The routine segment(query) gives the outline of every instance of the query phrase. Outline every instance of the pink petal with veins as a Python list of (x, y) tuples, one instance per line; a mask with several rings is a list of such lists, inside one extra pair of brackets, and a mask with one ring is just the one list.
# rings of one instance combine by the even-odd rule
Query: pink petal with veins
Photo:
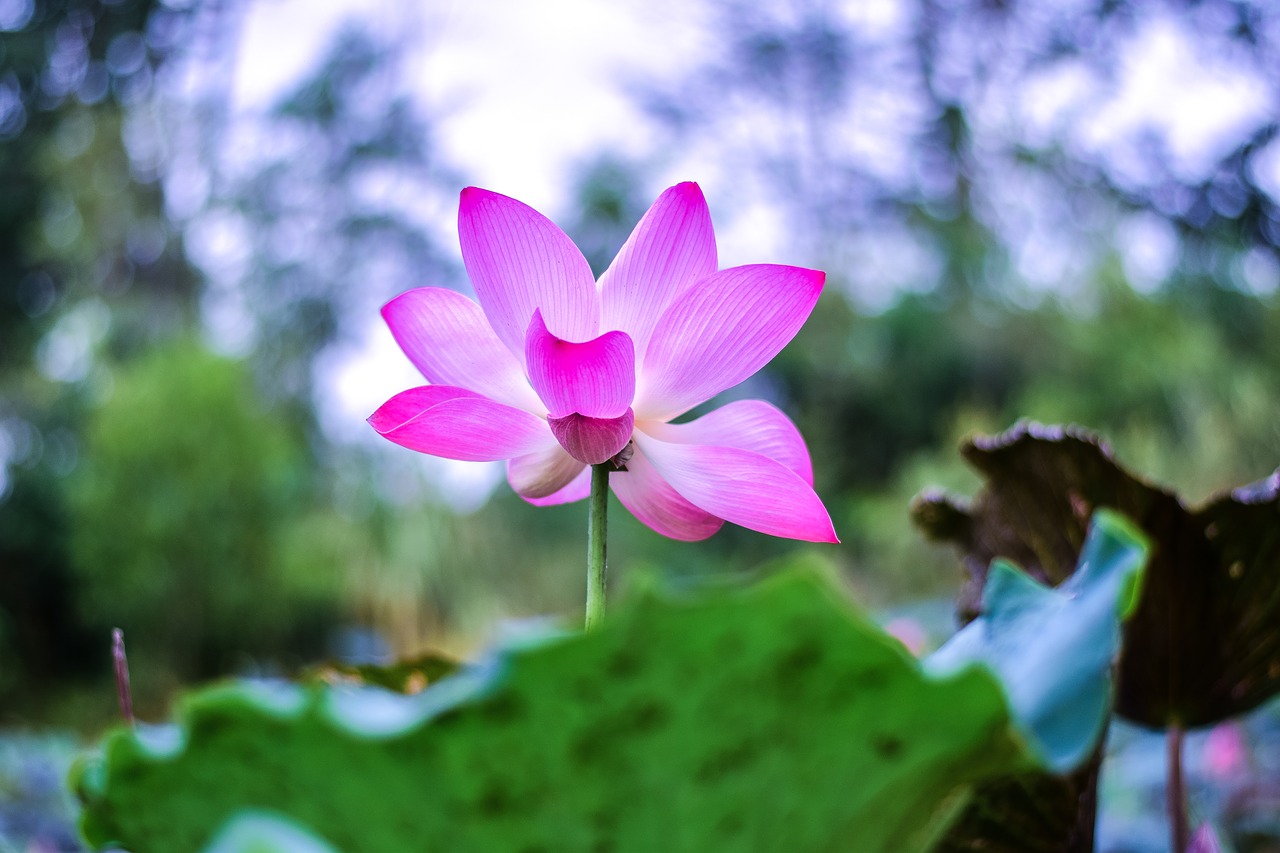
[(660, 476), (638, 447), (623, 471), (611, 473), (610, 484), (616, 496), (637, 519), (660, 534), (682, 541), (697, 541), (708, 538), (723, 526), (724, 520), (696, 507), (680, 495)]
[(578, 501), (588, 497), (590, 491), (591, 469), (585, 466), (579, 475), (563, 488), (556, 492), (544, 498), (524, 497), (527, 502), (536, 506), (546, 506), (563, 504)]
[(805, 268), (771, 265), (750, 265), (723, 270), (701, 280), (674, 301), (657, 324), (643, 361), (643, 372), (637, 384), (635, 408), (639, 419), (667, 421), (756, 373), (793, 338), (816, 305), (826, 274)]
[(462, 388), (434, 385), (415, 388), (399, 393), (377, 410), (367, 421), (384, 437), (407, 448), (436, 456), (467, 461), (491, 461), (508, 459), (529, 453), (547, 445), (547, 423), (529, 412), (499, 403)]
[(547, 435), (547, 445), (534, 452), (511, 459), (507, 464), (508, 481), (515, 492), (531, 502), (538, 504), (548, 501), (574, 482), (585, 469), (585, 465), (568, 454), (553, 436)]
[(546, 410), (526, 379), (520, 362), (496, 336), (479, 305), (461, 294), (442, 288), (419, 288), (397, 296), (383, 307), (382, 314), (394, 338), (411, 361), (430, 383), (467, 388), (496, 401), (541, 414)]
[(678, 493), (696, 507), (731, 522), (766, 534), (815, 542), (838, 542), (829, 515), (810, 485), (790, 468), (759, 453), (734, 447), (696, 445), (664, 442), (637, 431), (634, 437), (638, 450), (645, 454), (657, 472)]
[(634, 425), (634, 415), (629, 407), (622, 416), (611, 418), (594, 418), (574, 413), (560, 418), (548, 417), (548, 425), (559, 443), (571, 456), (584, 463), (593, 465), (605, 462), (620, 452), (630, 441)]
[(687, 444), (731, 447), (753, 451), (781, 463), (798, 475), (809, 485), (813, 486), (813, 473), (810, 455), (799, 431), (787, 416), (769, 403), (758, 400), (742, 400), (729, 403), (691, 422), (683, 424), (643, 424), (646, 433), (663, 441)]
[(696, 281), (717, 271), (717, 254), (713, 227), (705, 199), (697, 183), (688, 182), (669, 188), (658, 198), (638, 224), (610, 266), (599, 279), (605, 328), (625, 331), (633, 338), (638, 355), (644, 353), (656, 324), (670, 303)]
[(560, 418), (575, 413), (593, 418), (616, 418), (628, 411), (635, 393), (634, 347), (629, 336), (623, 332), (613, 331), (582, 343), (572, 343), (549, 333), (540, 312), (535, 311), (526, 336), (526, 360), (530, 381), (552, 417)]
[(524, 335), (535, 309), (541, 309), (548, 327), (559, 337), (576, 341), (590, 340), (598, 335), (600, 316), (599, 296), (590, 267), (576, 246), (555, 224), (525, 204), (502, 195), (473, 187), (462, 190), (458, 220), (459, 234), (464, 263), (478, 300), (496, 334), (519, 360), (524, 358)]

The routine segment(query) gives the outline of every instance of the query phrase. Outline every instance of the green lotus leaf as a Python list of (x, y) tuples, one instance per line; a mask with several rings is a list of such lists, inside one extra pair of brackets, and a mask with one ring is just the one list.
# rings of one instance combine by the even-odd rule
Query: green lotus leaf
[(368, 687), (223, 685), (196, 692), (183, 701), (177, 726), (154, 733), (119, 730), (106, 739), (101, 757), (82, 766), (75, 781), (84, 803), (83, 831), (91, 843), (159, 853), (201, 850), (231, 817), (249, 809), (285, 816), (342, 851), (437, 850), (790, 851), (928, 849), (981, 781), (1041, 766), (1010, 717), (1003, 690), (988, 669), (975, 665), (944, 676), (929, 674), (898, 644), (811, 574), (790, 574), (745, 591), (718, 590), (679, 600), (651, 594), (617, 610), (601, 629), (511, 651), (408, 697)]

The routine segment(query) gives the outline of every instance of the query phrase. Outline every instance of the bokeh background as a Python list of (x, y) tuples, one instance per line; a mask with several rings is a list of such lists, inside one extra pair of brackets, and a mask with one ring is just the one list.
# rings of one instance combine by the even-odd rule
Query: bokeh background
[[(380, 304), (412, 286), (468, 288), (453, 226), (459, 189), (474, 184), (520, 198), (558, 221), (601, 272), (655, 195), (679, 179), (701, 182), (720, 235), (721, 266), (772, 261), (827, 269), (828, 288), (807, 327), (767, 370), (727, 395), (772, 399), (800, 424), (842, 544), (812, 547), (729, 527), (700, 545), (664, 541), (612, 505), (610, 579), (617, 594), (642, 573), (691, 584), (712, 576), (761, 574), (789, 554), (824, 562), (856, 600), (925, 642), (949, 630), (946, 600), (960, 585), (957, 560), (918, 537), (906, 517), (910, 497), (929, 485), (971, 492), (978, 484), (954, 452), (964, 434), (1004, 429), (1022, 416), (1098, 429), (1125, 463), (1193, 499), (1268, 475), (1280, 462), (1280, 14), (1268, 0), (617, 0), (342, 3), (337, 0), (0, 0), (0, 850), (73, 849), (58, 773), (78, 741), (115, 719), (109, 629), (125, 629), (140, 715), (162, 719), (175, 689), (222, 675), (286, 675), (320, 659), (371, 660), (435, 649), (466, 656), (523, 618), (579, 618), (583, 596), (585, 506), (536, 509), (510, 493), (499, 466), (431, 460), (379, 440), (362, 420), (384, 399), (418, 381), (377, 317)], [(1248, 724), (1205, 735), (1203, 807), (1275, 825), (1280, 736), (1273, 709)], [(1113, 850), (1160, 850), (1158, 781), (1139, 758), (1112, 774)], [(1229, 782), (1271, 783), (1240, 807)]]

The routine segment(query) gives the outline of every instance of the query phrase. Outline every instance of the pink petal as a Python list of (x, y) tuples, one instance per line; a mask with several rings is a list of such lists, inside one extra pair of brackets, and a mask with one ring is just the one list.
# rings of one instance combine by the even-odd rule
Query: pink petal
[(707, 512), (744, 527), (775, 536), (819, 542), (838, 542), (829, 515), (810, 485), (785, 465), (753, 451), (730, 447), (694, 445), (664, 442), (637, 431), (634, 437), (638, 449), (646, 455), (659, 475), (689, 502)]
[(623, 415), (615, 418), (594, 418), (574, 413), (560, 418), (550, 417), (548, 423), (553, 434), (562, 447), (574, 458), (584, 463), (593, 465), (607, 461), (623, 450), (631, 439), (634, 425), (633, 411), (629, 407)]
[(442, 288), (419, 288), (397, 296), (383, 307), (382, 314), (396, 341), (411, 361), (430, 383), (468, 388), (494, 400), (541, 414), (545, 409), (525, 378), (521, 364), (495, 335), (479, 305), (461, 294)]
[(813, 486), (813, 471), (810, 455), (799, 431), (787, 416), (769, 403), (758, 400), (741, 400), (729, 403), (691, 422), (683, 424), (644, 424), (643, 428), (649, 435), (667, 442), (730, 447), (753, 451), (781, 463), (801, 477), (808, 485)]
[(599, 296), (589, 265), (572, 241), (552, 222), (523, 203), (501, 195), (472, 187), (462, 190), (459, 212), (459, 235), (465, 267), (484, 312), (498, 337), (518, 359), (524, 357), (524, 335), (536, 308), (541, 310), (549, 327), (559, 337), (574, 341), (590, 340), (598, 334), (600, 317)]
[(717, 268), (716, 244), (710, 215), (702, 192), (696, 183), (686, 182), (668, 189), (657, 199), (635, 228), (613, 262), (600, 279), (604, 328), (623, 330), (632, 336), (638, 354), (643, 355), (657, 321), (673, 300), (697, 280), (715, 272)]
[[(517, 494), (538, 506), (578, 499), (562, 495), (569, 487), (574, 485), (586, 469), (585, 465), (568, 454), (555, 439), (549, 436), (546, 446), (534, 452), (508, 460), (507, 466), (508, 481)], [(589, 476), (584, 481), (589, 492)]]
[(554, 418), (576, 413), (595, 418), (615, 418), (628, 411), (635, 394), (634, 348), (628, 334), (613, 331), (582, 343), (572, 343), (559, 338), (549, 332), (539, 311), (535, 311), (524, 341), (530, 382)]
[(770, 360), (796, 335), (818, 300), (826, 275), (820, 271), (778, 265), (751, 265), (720, 271), (698, 282), (673, 302), (656, 326), (643, 361), (643, 371), (637, 383), (636, 410), (638, 419), (667, 421), (754, 374)]
[(710, 537), (724, 524), (723, 520), (693, 505), (678, 494), (657, 472), (638, 447), (624, 470), (610, 474), (610, 485), (616, 496), (637, 519), (660, 534), (682, 541), (698, 541)]
[(557, 492), (545, 498), (525, 498), (526, 501), (536, 506), (543, 506), (558, 505), (582, 500), (588, 497), (590, 491), (591, 469), (584, 467), (583, 471), (572, 481), (566, 486)]
[(395, 396), (376, 411), (368, 420), (377, 431), (389, 440), (413, 450), (441, 457), (469, 461), (489, 461), (509, 459), (532, 452), (547, 445), (548, 428), (544, 420), (528, 412), (490, 400), (466, 389), (433, 385), (410, 389)]

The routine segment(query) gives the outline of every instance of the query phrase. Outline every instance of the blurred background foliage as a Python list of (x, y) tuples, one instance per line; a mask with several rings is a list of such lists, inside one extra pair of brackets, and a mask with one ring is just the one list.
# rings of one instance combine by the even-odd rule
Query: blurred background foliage
[[(467, 177), (434, 142), (451, 117), (411, 97), (406, 42), (355, 27), (343, 30), (307, 78), (250, 122), (230, 108), (226, 83), (243, 3), (202, 0), (0, 0), (0, 725), (63, 721), (90, 728), (111, 717), (108, 629), (125, 629), (142, 713), (159, 715), (175, 686), (224, 674), (289, 672), (321, 657), (369, 658), (439, 648), (466, 654), (506, 619), (580, 613), (584, 507), (531, 508), (504, 488), (458, 499), (451, 470), (377, 440), (334, 414), (332, 378), (391, 295), (427, 283), (468, 289), (448, 223)], [(1280, 179), (1274, 84), (1269, 118), (1237, 123), (1235, 133), (1191, 166), (1155, 131), (1096, 146), (1076, 134), (1106, 87), (1057, 125), (1026, 125), (1008, 106), (1042, 99), (1045, 81), (1066, 69), (1106, 83), (1120, 75), (1135, 33), (1162, 15), (1186, 21), (1202, 64), (1229, 58), (1265, 80), (1280, 80), (1280, 11), (1249, 0), (1064, 0), (1060, 3), (911, 0), (895, 29), (858, 16), (855, 3), (700, 0), (700, 23), (714, 36), (697, 66), (666, 79), (629, 79), (628, 92), (649, 119), (644, 151), (598, 150), (579, 162), (557, 218), (601, 272), (653, 197), (697, 155), (732, 179), (710, 201), (720, 229), (736, 228), (735, 211), (763, 211), (783, 260), (826, 268), (830, 285), (808, 325), (769, 369), (728, 395), (771, 398), (800, 424), (842, 545), (816, 548), (730, 527), (698, 546), (663, 540), (614, 507), (610, 552), (615, 588), (644, 571), (691, 583), (713, 574), (767, 572), (771, 560), (800, 551), (828, 562), (861, 601), (880, 609), (952, 594), (960, 577), (953, 555), (928, 546), (909, 528), (907, 504), (923, 487), (975, 488), (954, 449), (965, 433), (1003, 429), (1020, 417), (1088, 425), (1108, 436), (1124, 462), (1195, 497), (1265, 476), (1280, 463)]]

